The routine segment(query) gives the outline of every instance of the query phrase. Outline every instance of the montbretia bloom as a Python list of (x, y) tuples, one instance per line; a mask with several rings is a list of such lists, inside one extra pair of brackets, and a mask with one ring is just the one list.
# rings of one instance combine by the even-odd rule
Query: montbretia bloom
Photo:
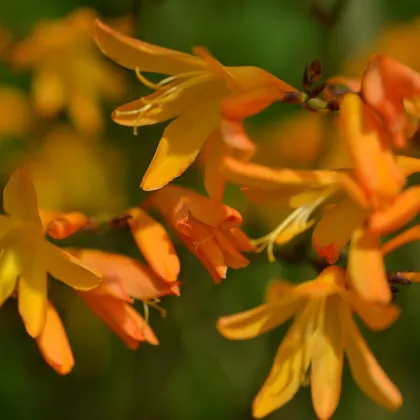
[(272, 330), (294, 316), (293, 322), (278, 350), (269, 376), (253, 402), (253, 415), (257, 418), (262, 418), (281, 407), (293, 398), (301, 386), (309, 380), (313, 405), (318, 419), (330, 419), (336, 409), (340, 399), (344, 353), (347, 357), (352, 375), (359, 387), (376, 403), (390, 410), (396, 410), (402, 403), (402, 395), (379, 365), (363, 339), (353, 317), (355, 312), (371, 330), (381, 330), (387, 328), (395, 321), (399, 314), (398, 308), (392, 305), (387, 306), (366, 302), (346, 288), (346, 272), (335, 266), (329, 266), (316, 279), (296, 286), (283, 282), (274, 283), (267, 295), (266, 303), (256, 308), (234, 315), (222, 317), (218, 320), (217, 327), (220, 333), (230, 339), (236, 340), (249, 339)]
[(178, 236), (192, 253), (198, 258), (217, 283), (224, 279), (228, 268), (241, 268), (247, 266), (249, 261), (241, 253), (253, 251), (254, 247), (244, 232), (240, 229), (242, 218), (238, 211), (188, 189), (179, 186), (169, 185), (154, 193), (147, 203), (159, 211)]
[[(122, 125), (136, 127), (174, 119), (167, 127), (164, 132), (152, 162), (143, 179), (141, 186), (146, 190), (154, 190), (160, 188), (183, 173), (193, 162), (204, 144), (213, 131), (220, 127), (228, 144), (242, 151), (251, 151), (255, 148), (243, 129), (242, 120), (261, 111), (275, 101), (282, 101), (286, 92), (297, 91), (293, 87), (258, 67), (226, 67), (210, 55), (208, 51), (200, 47), (194, 49), (194, 55), (180, 52), (154, 45), (128, 37), (116, 31), (97, 20), (95, 26), (95, 39), (102, 52), (122, 66), (135, 71), (140, 81), (155, 92), (118, 108), (113, 114), (113, 120)], [(143, 72), (164, 74), (169, 76), (157, 83), (152, 83), (145, 78)]]
[(86, 267), (76, 258), (58, 247), (47, 241), (44, 235), (44, 231), (39, 212), (36, 193), (33, 183), (23, 170), (16, 170), (10, 178), (3, 191), (3, 207), (8, 216), (0, 215), (0, 305), (17, 289), (18, 307), (28, 333), (34, 337), (38, 336), (44, 328), (47, 315), (47, 273), (76, 289), (88, 290), (98, 285), (101, 279), (101, 275)]
[(96, 14), (94, 10), (87, 8), (81, 8), (60, 19), (42, 21), (36, 24), (31, 34), (13, 48), (11, 60), (17, 69), (33, 71), (32, 86), (32, 96), (36, 112), (41, 116), (47, 118), (55, 118), (62, 110), (66, 110), (71, 120), (80, 131), (90, 134), (96, 134), (102, 130), (104, 124), (100, 101), (102, 99), (113, 101), (121, 96), (124, 91), (124, 81), (119, 74), (106, 63), (95, 49), (95, 45), (92, 39), (92, 27)]
[[(349, 270), (350, 285), (366, 299), (388, 303), (392, 296), (386, 277), (380, 243), (380, 236), (401, 226), (398, 222), (399, 218), (406, 221), (417, 209), (414, 199), (418, 187), (413, 187), (399, 193), (392, 202), (386, 195), (378, 194), (377, 199), (372, 200), (373, 195), (367, 193), (362, 181), (354, 169), (309, 170), (275, 169), (252, 163), (245, 163), (232, 158), (224, 158), (223, 173), (230, 182), (243, 185), (245, 194), (253, 201), (261, 205), (292, 209), (291, 213), (271, 232), (253, 242), (259, 250), (267, 249), (270, 261), (274, 261), (274, 246), (286, 243), (301, 233), (313, 226), (312, 243), (318, 254), (332, 264), (336, 262), (342, 250), (350, 241)], [(408, 157), (397, 156), (395, 160), (397, 168), (406, 177), (415, 172), (420, 172), (420, 160)], [(407, 211), (406, 201), (412, 204)], [(371, 268), (369, 274), (365, 269), (366, 265)]]

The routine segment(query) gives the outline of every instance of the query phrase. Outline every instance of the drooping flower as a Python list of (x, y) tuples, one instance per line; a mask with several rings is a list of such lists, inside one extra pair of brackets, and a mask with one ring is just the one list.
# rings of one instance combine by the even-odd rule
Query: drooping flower
[[(160, 188), (185, 171), (195, 159), (203, 145), (213, 131), (220, 127), (228, 144), (237, 149), (245, 151), (253, 150), (254, 146), (246, 134), (242, 125), (242, 120), (261, 111), (275, 101), (283, 101), (285, 92), (295, 91), (295, 89), (266, 71), (256, 67), (225, 67), (213, 57), (203, 48), (195, 48), (193, 55), (157, 46), (125, 36), (97, 20), (95, 26), (95, 39), (102, 52), (122, 66), (136, 71), (138, 78), (147, 86), (155, 90), (152, 94), (118, 108), (113, 115), (114, 121), (122, 125), (136, 127), (153, 124), (175, 118), (166, 128), (152, 162), (143, 179), (141, 186), (146, 190), (154, 190)], [(149, 81), (143, 76), (142, 72), (149, 72), (170, 75), (156, 84)]]
[(146, 304), (154, 305), (154, 300), (166, 295), (172, 294), (179, 295), (179, 287), (177, 283), (169, 284), (157, 276), (145, 265), (131, 258), (122, 255), (91, 249), (72, 249), (72, 254), (76, 256), (84, 263), (102, 274), (103, 280), (99, 286), (89, 291), (78, 291), (79, 295), (96, 315), (102, 319), (131, 349), (137, 348), (140, 342), (146, 341), (157, 346), (158, 341), (149, 324), (132, 306), (134, 299), (142, 301)]
[(266, 304), (238, 314), (220, 318), (217, 325), (221, 334), (230, 339), (239, 340), (252, 338), (272, 330), (294, 316), (294, 320), (278, 350), (270, 374), (253, 402), (253, 415), (257, 418), (262, 418), (281, 407), (293, 398), (300, 387), (309, 378), (312, 400), (317, 417), (321, 419), (329, 419), (334, 413), (339, 402), (341, 387), (343, 360), (346, 353), (352, 375), (358, 386), (376, 403), (390, 410), (396, 410), (402, 403), (402, 396), (379, 365), (363, 339), (353, 318), (353, 313), (357, 313), (367, 326), (373, 330), (381, 330), (390, 326), (399, 315), (399, 310), (393, 305), (385, 306), (364, 301), (352, 292), (346, 289), (346, 275), (343, 269), (330, 265), (316, 279), (296, 286), (283, 282), (275, 283), (269, 291)]
[(42, 332), (47, 318), (47, 273), (76, 289), (88, 290), (98, 285), (100, 281), (100, 275), (86, 267), (73, 256), (47, 241), (45, 237), (39, 213), (35, 189), (30, 179), (23, 170), (16, 170), (12, 175), (3, 191), (3, 204), (6, 215), (0, 216), (0, 305), (17, 289), (18, 307), (29, 335), (36, 337)]
[(57, 115), (61, 110), (66, 110), (74, 124), (79, 130), (91, 134), (97, 134), (103, 127), (103, 119), (99, 102), (100, 98), (111, 100), (120, 98), (124, 88), (123, 80), (120, 75), (105, 62), (95, 50), (95, 46), (92, 40), (92, 27), (96, 14), (93, 10), (86, 8), (81, 8), (60, 19), (40, 22), (35, 26), (32, 33), (15, 47), (11, 59), (12, 63), (19, 69), (33, 71), (32, 94), (36, 111), (43, 117), (51, 118)]
[(248, 265), (248, 261), (241, 253), (253, 251), (254, 247), (247, 236), (240, 228), (242, 221), (241, 215), (234, 209), (188, 189), (179, 186), (169, 185), (154, 193), (150, 199), (149, 204), (157, 209), (187, 247), (201, 262), (217, 283), (226, 277), (227, 268), (241, 268)]

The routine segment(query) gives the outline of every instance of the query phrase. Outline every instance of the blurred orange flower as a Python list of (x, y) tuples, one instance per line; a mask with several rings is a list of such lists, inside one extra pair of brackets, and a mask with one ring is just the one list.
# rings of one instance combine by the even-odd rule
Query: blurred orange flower
[(75, 209), (91, 214), (106, 213), (116, 214), (125, 208), (125, 168), (120, 151), (116, 147), (86, 141), (86, 137), (79, 134), (68, 125), (60, 125), (52, 128), (43, 139), (41, 147), (21, 157), (19, 163), (25, 165), (32, 177), (38, 193), (39, 200), (43, 208), (59, 211), (71, 211)]
[(47, 273), (76, 289), (88, 290), (98, 285), (100, 281), (100, 275), (85, 267), (82, 263), (72, 256), (46, 240), (39, 213), (35, 189), (28, 175), (22, 170), (17, 170), (12, 175), (3, 191), (3, 203), (4, 209), (8, 216), (0, 216), (1, 231), (0, 280), (0, 305), (17, 289), (18, 307), (28, 333), (35, 338), (43, 331), (47, 315)]
[(93, 30), (93, 24), (96, 14), (92, 9), (83, 8), (75, 11), (63, 18), (51, 21), (42, 21), (35, 26), (32, 33), (15, 47), (12, 53), (11, 61), (17, 68), (26, 70), (30, 68), (33, 72), (32, 93), (36, 110), (42, 117), (53, 118), (62, 110), (66, 110), (75, 126), (81, 131), (91, 134), (95, 134), (101, 131), (104, 125), (100, 103), (100, 99), (114, 100), (120, 98), (124, 90), (124, 84), (120, 74), (110, 67), (97, 52), (92, 38)]
[(366, 302), (346, 288), (346, 272), (340, 268), (330, 265), (316, 279), (296, 286), (283, 282), (274, 283), (268, 292), (265, 305), (238, 314), (220, 318), (217, 325), (221, 334), (230, 339), (238, 340), (252, 338), (272, 330), (294, 316), (294, 320), (278, 350), (270, 374), (255, 399), (253, 405), (253, 415), (257, 418), (262, 418), (281, 407), (293, 398), (300, 387), (309, 379), (313, 404), (317, 417), (321, 419), (329, 419), (334, 413), (339, 402), (341, 390), (343, 359), (345, 353), (348, 359), (351, 372), (358, 386), (376, 403), (390, 410), (396, 410), (402, 403), (402, 396), (379, 365), (363, 339), (352, 316), (355, 311), (371, 330), (381, 330), (390, 326), (400, 314), (398, 308), (392, 305), (386, 306)]
[(169, 185), (153, 194), (148, 203), (157, 209), (162, 214), (169, 225), (173, 227), (178, 236), (192, 253), (198, 258), (217, 283), (226, 277), (227, 268), (241, 268), (248, 265), (248, 261), (241, 253), (253, 251), (254, 247), (247, 236), (240, 229), (242, 219), (241, 215), (234, 209), (212, 200), (193, 191), (179, 186)]
[[(285, 92), (295, 91), (294, 88), (267, 72), (257, 67), (225, 67), (201, 47), (193, 49), (196, 56), (149, 44), (123, 35), (97, 20), (95, 27), (95, 39), (103, 53), (122, 66), (136, 71), (139, 80), (156, 91), (152, 94), (122, 106), (114, 112), (113, 117), (116, 122), (122, 125), (137, 127), (174, 119), (166, 128), (152, 162), (143, 179), (141, 186), (146, 190), (158, 189), (180, 175), (192, 164), (208, 137), (220, 126), (229, 145), (240, 150), (253, 151), (254, 147), (242, 127), (242, 120), (261, 111), (275, 101), (283, 101)], [(170, 76), (156, 84), (149, 81), (143, 76), (142, 72), (166, 74)]]
[(9, 85), (0, 85), (0, 139), (6, 139), (12, 137), (18, 137), (27, 134), (33, 123), (33, 115), (28, 98), (27, 97), (24, 92)]

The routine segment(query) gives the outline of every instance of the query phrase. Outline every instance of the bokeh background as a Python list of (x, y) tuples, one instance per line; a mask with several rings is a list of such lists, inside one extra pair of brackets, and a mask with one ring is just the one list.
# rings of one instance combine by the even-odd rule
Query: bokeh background
[[(305, 64), (321, 57), (327, 75), (360, 75), (369, 53), (378, 50), (389, 53), (420, 71), (420, 3), (416, 0), (337, 0), (311, 0), (37, 0), (0, 1), (0, 176), (3, 183), (18, 164), (27, 165), (33, 176), (42, 205), (61, 210), (81, 210), (92, 216), (117, 215), (148, 196), (138, 188), (165, 125), (140, 128), (137, 136), (128, 128), (115, 125), (109, 116), (113, 108), (148, 92), (133, 75), (103, 58), (89, 37), (69, 49), (47, 46), (66, 29), (66, 16), (81, 8), (88, 18), (96, 12), (112, 25), (153, 43), (190, 52), (193, 45), (204, 45), (226, 65), (258, 65), (299, 88)], [(152, 310), (150, 322), (160, 340), (160, 346), (141, 345), (135, 353), (124, 346), (102, 323), (91, 314), (72, 291), (51, 281), (50, 294), (64, 321), (77, 363), (72, 373), (62, 378), (44, 363), (33, 340), (25, 332), (14, 301), (7, 302), (0, 311), (0, 419), (157, 420), (242, 420), (251, 419), (250, 403), (267, 375), (285, 327), (247, 342), (231, 342), (218, 335), (214, 325), (219, 316), (246, 309), (260, 303), (269, 280), (282, 277), (293, 281), (310, 279), (315, 273), (309, 265), (289, 259), (296, 250), (294, 243), (271, 265), (264, 254), (251, 256), (252, 264), (245, 269), (229, 272), (227, 280), (217, 287), (195, 258), (179, 245), (177, 249), (182, 262), (182, 296), (164, 298), (167, 318)], [(342, 397), (335, 418), (418, 419), (420, 415), (420, 287), (411, 285), (398, 294), (397, 301), (404, 309), (400, 320), (388, 331), (372, 334), (363, 329), (377, 358), (405, 396), (404, 406), (394, 414), (377, 407), (356, 387), (345, 367)], [(334, 123), (309, 112), (301, 113), (292, 106), (276, 105), (249, 121), (248, 128), (261, 147), (255, 159), (273, 166), (320, 167), (329, 161), (336, 133)], [(253, 237), (261, 236), (282, 219), (283, 211), (257, 208), (245, 202), (237, 188), (229, 187), (225, 201), (243, 211), (246, 231)], [(70, 244), (120, 252), (138, 258), (138, 252), (128, 232), (122, 228), (73, 237)], [(309, 388), (302, 388), (294, 400), (267, 418), (271, 420), (287, 418), (314, 419)], [(419, 247), (415, 243), (393, 254), (388, 261), (390, 269), (420, 270)], [(203, 191), (200, 161), (176, 182)], [(70, 107), (63, 107), (66, 89), (81, 92)], [(54, 19), (61, 29), (44, 29)], [(55, 74), (64, 75), (62, 81), (53, 79)]]

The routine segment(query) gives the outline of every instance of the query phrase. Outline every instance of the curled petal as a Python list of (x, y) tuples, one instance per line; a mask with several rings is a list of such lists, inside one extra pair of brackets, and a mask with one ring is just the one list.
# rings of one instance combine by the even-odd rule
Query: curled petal
[(376, 403), (390, 410), (395, 410), (401, 406), (402, 402), (402, 397), (399, 391), (391, 381), (379, 365), (363, 339), (352, 317), (349, 308), (340, 307), (340, 319), (343, 326), (345, 351), (347, 355), (352, 375), (358, 386)]
[(248, 236), (240, 229), (236, 227), (230, 229), (223, 232), (224, 234), (237, 249), (242, 252), (250, 252), (255, 251), (256, 246), (252, 242)]
[(359, 227), (354, 233), (352, 239), (349, 252), (348, 267), (348, 276), (351, 288), (357, 292), (361, 297), (369, 301), (374, 301), (386, 304), (390, 301), (392, 297), (385, 270), (382, 253), (380, 247), (380, 240), (379, 236), (363, 229)]
[(63, 325), (58, 314), (50, 302), (48, 302), (46, 320), (45, 326), (40, 335), (36, 339), (37, 344), (45, 360), (55, 371), (61, 375), (69, 374), (74, 365), (74, 360), (70, 345)]

